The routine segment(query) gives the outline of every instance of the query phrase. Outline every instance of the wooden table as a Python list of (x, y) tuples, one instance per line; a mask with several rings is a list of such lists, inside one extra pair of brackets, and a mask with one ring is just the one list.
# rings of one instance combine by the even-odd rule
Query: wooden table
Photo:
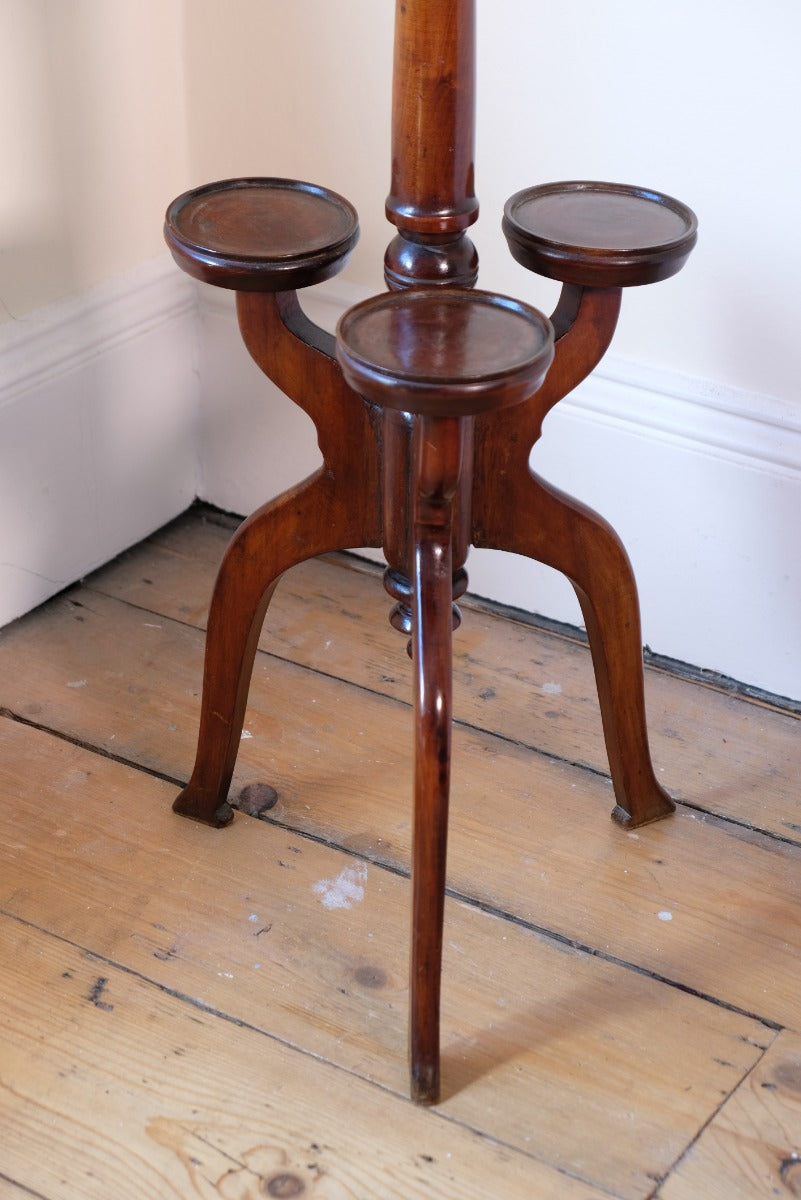
[(470, 545), (513, 551), (564, 572), (576, 589), (590, 640), (616, 803), (613, 817), (629, 829), (669, 814), (675, 806), (653, 774), (646, 731), (639, 608), (632, 568), (619, 538), (602, 518), (531, 472), (529, 458), (547, 412), (585, 378), (603, 357), (614, 333), (624, 287), (660, 281), (680, 270), (696, 241), (696, 218), (683, 203), (646, 189), (583, 180), (530, 187), (510, 198), (502, 224), (512, 254), (524, 267), (562, 282), (561, 296), (550, 319), (516, 300), (474, 290), (479, 258), (466, 232), (479, 213), (474, 190), (475, 0), (397, 0), (393, 91), (392, 178), (385, 212), (397, 231), (385, 254), (386, 292), (345, 313), (334, 337), (315, 326), (302, 311), (296, 292), (341, 271), (358, 237), (357, 213), (341, 195), (304, 182), (261, 177), (223, 181), (183, 194), (169, 206), (164, 233), (177, 263), (197, 279), (236, 290), (241, 336), (259, 367), (315, 421), (323, 464), (312, 476), (259, 509), (237, 530), (220, 568), (210, 610), (198, 749), (191, 780), (174, 804), (175, 811), (219, 827), (233, 818), (227, 795), (239, 746), (258, 637), (277, 581), (290, 567), (317, 554), (364, 546), (383, 547), (393, 626), (410, 636), (414, 663), (416, 745), (410, 1039), (412, 1096), (429, 1104), (439, 1095), (439, 1000), (450, 762), (452, 629), (458, 625), (457, 599), (467, 587), (466, 562)]

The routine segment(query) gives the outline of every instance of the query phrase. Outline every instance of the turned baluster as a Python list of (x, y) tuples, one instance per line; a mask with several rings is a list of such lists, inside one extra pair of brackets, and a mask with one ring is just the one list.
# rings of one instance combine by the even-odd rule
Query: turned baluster
[[(398, 230), (385, 253), (384, 274), (390, 290), (422, 286), (473, 287), (478, 273), (478, 254), (465, 230), (478, 218), (478, 204), (474, 189), (475, 100), (475, 0), (456, 0), (434, 5), (423, 0), (396, 0), (392, 103), (391, 183), (385, 213)], [(412, 427), (409, 414), (386, 409), (383, 417), (384, 475), (384, 553), (388, 564), (384, 578), (386, 589), (396, 602), (390, 618), (394, 627), (409, 635), (412, 625), (412, 565), (409, 559), (410, 540)], [(470, 542), (470, 488), (473, 439), (472, 424), (465, 434), (464, 466), (454, 504), (452, 566), (452, 598), (457, 600), (467, 588), (465, 565)], [(453, 605), (453, 626), (457, 628), (460, 618), (458, 607)]]

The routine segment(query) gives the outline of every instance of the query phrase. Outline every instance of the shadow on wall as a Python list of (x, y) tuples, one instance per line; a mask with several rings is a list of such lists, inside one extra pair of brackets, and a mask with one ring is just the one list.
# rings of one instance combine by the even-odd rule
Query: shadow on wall
[(174, 516), (195, 497), (194, 409), (196, 382), (192, 369), (193, 295), (177, 288), (153, 257), (163, 254), (161, 228), (166, 200), (186, 185), (181, 0), (84, 0), (56, 4), (40, 0), (4, 0), (0, 56), (0, 151), (5, 170), (0, 200), (0, 623), (29, 608)]

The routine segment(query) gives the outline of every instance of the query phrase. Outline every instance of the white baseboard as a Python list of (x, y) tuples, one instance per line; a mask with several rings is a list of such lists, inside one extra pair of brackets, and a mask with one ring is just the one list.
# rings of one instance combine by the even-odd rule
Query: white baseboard
[(166, 258), (144, 265), (71, 300), (0, 325), (0, 625), (14, 619), (162, 525), (189, 505), (197, 493), (197, 378), (195, 370), (196, 292)]
[[(801, 542), (796, 515), (801, 511), (801, 422), (796, 408), (776, 398), (748, 393), (618, 359), (612, 353), (583, 385), (552, 412), (533, 456), (534, 467), (559, 486), (594, 507), (616, 527), (632, 559), (640, 593), (644, 640), (654, 652), (733, 678), (777, 695), (801, 699)], [(204, 288), (202, 306), (202, 497), (232, 511), (247, 513), (315, 468), (319, 461), (312, 424), (261, 375), (242, 348), (229, 299)], [(582, 623), (572, 587), (561, 576), (538, 564), (497, 552), (472, 550), (468, 565), (472, 593), (560, 621)], [(323, 326), (331, 330), (342, 311), (365, 294), (337, 278), (303, 295), (304, 308)]]
[(619, 532), (631, 556), (639, 586), (645, 640), (654, 651), (736, 679), (778, 695), (801, 699), (801, 543), (796, 516), (801, 510), (801, 424), (796, 409), (776, 398), (711, 385), (703, 381), (611, 358), (549, 417), (534, 462), (549, 478), (602, 512)]

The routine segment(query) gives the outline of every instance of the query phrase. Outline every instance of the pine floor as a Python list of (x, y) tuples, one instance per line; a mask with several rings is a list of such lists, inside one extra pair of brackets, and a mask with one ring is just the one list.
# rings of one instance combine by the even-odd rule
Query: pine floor
[(410, 665), (401, 639), (387, 624), (388, 603), (377, 571), (350, 558), (325, 559), (297, 567), (280, 584), (262, 639), (233, 793), (263, 782), (277, 790), (276, 805), (217, 832), (172, 815), (169, 804), (191, 767), (197, 724), (206, 604), (231, 523), (202, 509), (194, 511), (0, 635), (0, 1196), (5, 1200), (192, 1200), (464, 1198), (546, 1200), (755, 1200), (801, 1195), (801, 726), (797, 716), (650, 668), (646, 672), (653, 755), (662, 779), (681, 803), (675, 818), (627, 835), (609, 820), (612, 798), (588, 651), (582, 642), (467, 603), (456, 643), (454, 771), (443, 1002), (443, 1103), (435, 1110), (417, 1109), (405, 1097), (411, 759)]

